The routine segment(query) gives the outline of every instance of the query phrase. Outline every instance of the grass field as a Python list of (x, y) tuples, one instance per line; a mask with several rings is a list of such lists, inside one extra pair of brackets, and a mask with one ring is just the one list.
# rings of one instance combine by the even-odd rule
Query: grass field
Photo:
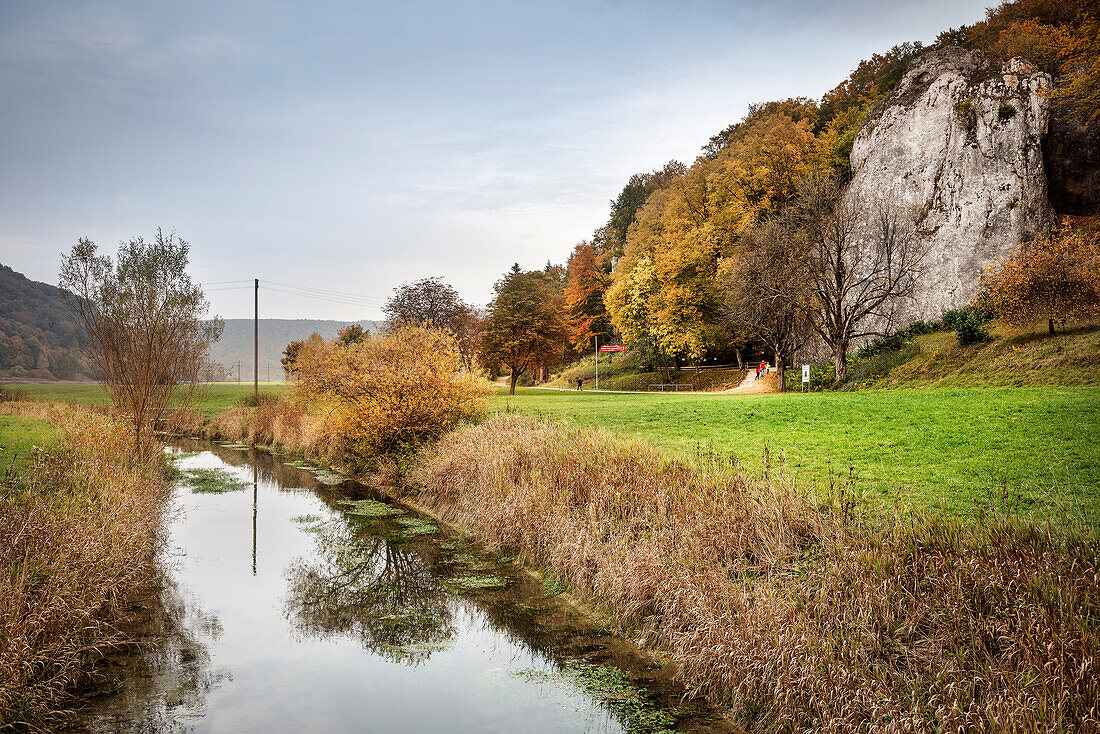
[(579, 425), (604, 427), (616, 433), (642, 438), (681, 456), (704, 450), (730, 455), (759, 472), (766, 446), (773, 460), (801, 479), (823, 487), (831, 476), (855, 474), (860, 491), (881, 502), (900, 501), (927, 508), (943, 508), (952, 514), (971, 515), (990, 487), (1003, 483), (1019, 497), (1022, 510), (1042, 517), (1083, 510), (1093, 523), (1100, 519), (1100, 387), (1074, 388), (989, 388), (727, 396), (623, 394), (523, 389), (511, 398), (504, 392), (493, 399), (494, 408), (567, 420)]
[[(89, 404), (108, 404), (108, 397), (104, 389), (98, 384), (79, 384), (27, 383), (11, 385), (12, 389), (19, 391), (36, 400), (43, 400)], [(212, 383), (205, 386), (195, 407), (203, 414), (204, 418), (209, 419), (230, 408), (239, 405), (240, 401), (251, 395), (253, 390), (253, 384), (221, 383)], [(281, 397), (287, 389), (287, 383), (266, 383), (260, 382), (260, 393)]]
[(0, 478), (5, 477), (9, 471), (19, 472), (26, 464), (36, 447), (47, 448), (59, 441), (62, 434), (60, 429), (45, 420), (23, 416), (4, 414), (0, 414)]
[[(689, 456), (701, 450), (736, 456), (742, 463), (759, 472), (766, 446), (774, 465), (780, 465), (800, 479), (821, 486), (854, 472), (859, 490), (880, 502), (900, 501), (927, 508), (943, 508), (952, 514), (971, 515), (990, 487), (1002, 484), (1019, 496), (1022, 510), (1041, 516), (1083, 511), (1100, 523), (1100, 387), (1031, 387), (864, 391), (848, 393), (713, 396), (701, 395), (607, 394), (522, 388), (511, 398), (502, 390), (491, 402), (496, 411), (511, 408), (528, 415), (543, 415), (643, 439), (670, 453)], [(97, 385), (28, 384), (14, 387), (37, 399), (105, 404), (106, 396)], [(251, 394), (251, 385), (211, 384), (198, 408), (208, 420)], [(287, 387), (282, 383), (261, 384), (263, 393), (281, 395)]]

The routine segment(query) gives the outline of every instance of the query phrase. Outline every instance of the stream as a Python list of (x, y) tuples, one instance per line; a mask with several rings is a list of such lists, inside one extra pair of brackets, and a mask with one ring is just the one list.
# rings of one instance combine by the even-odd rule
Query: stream
[(111, 690), (87, 702), (72, 729), (79, 732), (498, 732), (730, 732), (721, 717), (683, 698), (668, 667), (572, 610), (552, 583), (541, 583), (512, 562), (354, 482), (263, 452), (199, 442), (182, 442), (170, 448), (183, 477), (176, 485), (163, 556), (165, 580), (159, 594), (134, 608), (143, 620), (141, 651), (110, 656), (103, 666)]

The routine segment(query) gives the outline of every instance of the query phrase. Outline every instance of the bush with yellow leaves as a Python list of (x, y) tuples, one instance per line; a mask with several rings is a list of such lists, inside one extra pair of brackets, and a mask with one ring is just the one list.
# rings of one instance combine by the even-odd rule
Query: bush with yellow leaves
[(461, 357), (453, 336), (440, 330), (408, 326), (348, 344), (318, 339), (305, 343), (296, 358), (297, 385), (290, 399), (298, 402), (307, 411), (325, 416), (326, 428), (340, 436), (349, 459), (367, 461), (385, 454), (400, 454), (461, 424), (483, 417), (489, 387), (483, 379), (463, 371)]

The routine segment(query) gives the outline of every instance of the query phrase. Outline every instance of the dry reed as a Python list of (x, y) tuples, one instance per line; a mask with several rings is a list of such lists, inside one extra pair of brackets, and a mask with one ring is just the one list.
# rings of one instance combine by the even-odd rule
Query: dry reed
[(408, 489), (440, 515), (566, 580), (576, 592), (606, 609), (622, 628), (641, 631), (670, 652), (690, 686), (723, 704), (748, 729), (767, 731), (1100, 731), (1097, 623), (1100, 618), (1100, 547), (1094, 530), (1052, 527), (993, 513), (973, 522), (918, 515), (861, 517), (843, 497), (811, 499), (782, 477), (760, 480), (737, 471), (736, 461), (700, 461), (690, 465), (664, 457), (642, 442), (622, 440), (602, 432), (505, 415), (456, 431), (421, 456), (409, 475)]
[(47, 419), (64, 428), (67, 438), (59, 448), (39, 455), (21, 475), (0, 485), (0, 729), (48, 730), (64, 720), (74, 687), (90, 683), (96, 661), (123, 638), (117, 627), (134, 592), (154, 579), (158, 533), (168, 493), (162, 464), (155, 461), (132, 461), (132, 430), (101, 413), (74, 406), (25, 402), (5, 405), (3, 411)]

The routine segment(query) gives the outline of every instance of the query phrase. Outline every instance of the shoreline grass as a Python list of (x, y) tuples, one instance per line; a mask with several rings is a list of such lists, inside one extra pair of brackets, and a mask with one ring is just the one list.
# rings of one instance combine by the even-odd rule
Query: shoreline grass
[(606, 609), (622, 631), (638, 631), (669, 651), (694, 689), (727, 706), (741, 725), (765, 730), (878, 731), (983, 730), (1096, 730), (1100, 682), (1094, 671), (1100, 652), (1096, 631), (1100, 611), (1100, 546), (1095, 529), (1038, 523), (995, 510), (968, 521), (923, 513), (904, 516), (865, 512), (843, 487), (824, 506), (780, 473), (761, 481), (720, 460), (692, 465), (663, 455), (643, 442), (619, 439), (605, 432), (512, 415), (496, 415), (483, 424), (460, 429), (419, 456), (407, 483), (415, 502), (532, 565), (547, 569), (584, 597)]
[(66, 720), (77, 687), (93, 683), (96, 662), (124, 640), (119, 628), (134, 593), (148, 587), (155, 577), (159, 530), (169, 491), (161, 463), (137, 463), (130, 458), (132, 439), (126, 427), (95, 411), (68, 405), (21, 402), (0, 405), (0, 419), (18, 418), (52, 426), (59, 437), (0, 486), (0, 639), (0, 729), (50, 730)]

